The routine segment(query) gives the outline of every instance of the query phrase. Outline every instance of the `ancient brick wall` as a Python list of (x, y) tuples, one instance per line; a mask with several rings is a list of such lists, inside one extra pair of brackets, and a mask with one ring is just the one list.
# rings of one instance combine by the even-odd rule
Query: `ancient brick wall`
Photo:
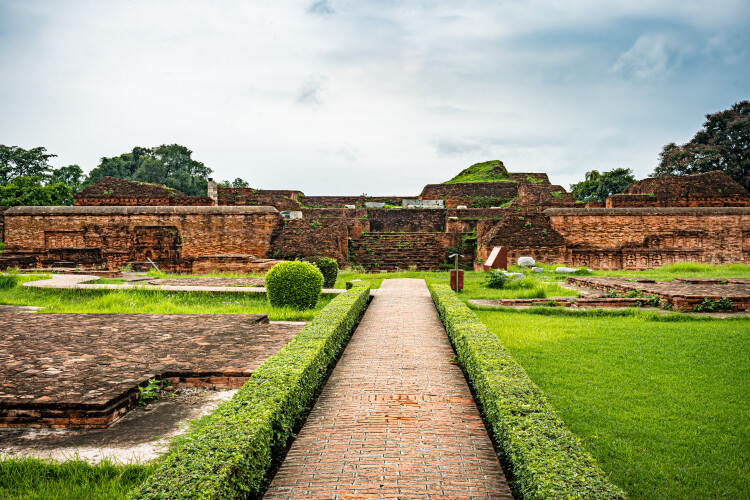
[(261, 190), (249, 188), (220, 188), (218, 190), (218, 204), (221, 206), (242, 206), (246, 205), (255, 206), (274, 206), (278, 211), (295, 210), (300, 210), (300, 204), (297, 199), (303, 194), (299, 191), (289, 190)]
[(520, 256), (529, 256), (540, 262), (551, 263), (562, 263), (565, 258), (566, 243), (562, 235), (553, 228), (548, 217), (544, 213), (528, 212), (521, 212), (513, 210), (503, 210), (503, 220), (482, 220), (477, 223), (477, 252), (475, 264), (475, 270), (481, 270), (481, 265), (488, 257), (494, 246), (505, 246), (508, 250), (508, 264), (514, 264)]
[(550, 184), (550, 182), (547, 173), (512, 173), (508, 172), (508, 178), (513, 181), (520, 182), (526, 182), (539, 185)]
[(448, 248), (456, 246), (460, 240), (460, 235), (443, 233), (378, 233), (373, 232), (362, 235), (361, 239), (353, 240), (350, 257), (351, 262), (368, 270), (406, 270), (413, 266), (420, 270), (434, 270), (439, 268), (441, 264), (447, 263), (446, 254)]
[(300, 203), (306, 207), (319, 208), (344, 208), (345, 205), (354, 205), (359, 208), (364, 207), (366, 202), (385, 203), (389, 205), (401, 206), (404, 197), (398, 196), (388, 196), (382, 197), (366, 196), (362, 195), (358, 196), (303, 196), (299, 198)]
[(622, 194), (612, 195), (606, 201), (606, 208), (663, 207), (746, 207), (750, 206), (750, 195), (744, 187), (735, 181), (725, 172), (716, 171), (706, 173), (683, 176), (673, 176), (649, 178), (633, 183)]
[(58, 248), (99, 248), (109, 270), (117, 269), (126, 262), (142, 259), (147, 256), (175, 269), (189, 270), (193, 259), (219, 254), (238, 254), (265, 257), (271, 247), (271, 238), (282, 220), (276, 209), (268, 207), (13, 207), (6, 212), (6, 252), (10, 254), (35, 256), (39, 262), (48, 258), (49, 251)]
[(208, 197), (188, 196), (178, 190), (155, 184), (129, 181), (122, 179), (110, 177), (104, 177), (99, 181), (84, 189), (75, 195), (75, 206), (213, 206), (213, 200)]
[(424, 187), (419, 199), (444, 199), (446, 207), (454, 208), (461, 205), (479, 208), (495, 205), (499, 205), (514, 198), (518, 195), (518, 183), (509, 181), (507, 182), (489, 182), (442, 184), (429, 184)]
[(285, 220), (275, 234), (269, 255), (274, 258), (285, 259), (291, 259), (318, 256), (323, 256), (335, 259), (341, 267), (348, 263), (349, 251), (348, 252), (349, 222), (343, 219), (332, 218), (320, 219), (305, 218), (301, 219)]
[(649, 207), (750, 207), (750, 196), (734, 195), (730, 195), (719, 197), (696, 195), (674, 198), (660, 197), (643, 194), (616, 194), (608, 197), (604, 206), (607, 208), (626, 208)]
[(369, 209), (367, 213), (371, 232), (445, 232), (446, 211), (443, 209)]
[(0, 242), (4, 242), (5, 241), (4, 220), (4, 212), (10, 207), (0, 206)]
[(566, 240), (566, 262), (575, 266), (587, 266), (600, 269), (639, 269), (654, 268), (668, 263), (688, 261), (718, 264), (742, 262), (750, 265), (750, 208), (718, 208), (700, 207), (696, 208), (661, 208), (579, 209), (549, 209), (544, 212), (550, 219), (551, 226)]
[(534, 184), (526, 182), (523, 182), (518, 184), (518, 198), (512, 201), (510, 207), (572, 207), (577, 205), (577, 201), (575, 197), (567, 192), (562, 186), (545, 183)]

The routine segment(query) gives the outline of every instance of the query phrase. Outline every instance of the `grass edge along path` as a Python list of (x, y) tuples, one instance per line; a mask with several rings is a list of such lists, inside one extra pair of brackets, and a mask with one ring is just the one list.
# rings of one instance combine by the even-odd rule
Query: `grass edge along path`
[(610, 482), (591, 456), (555, 413), (542, 392), (499, 341), (477, 317), (455, 294), (447, 285), (435, 285), (430, 287), (431, 294), (462, 367), (465, 371), (481, 405), (486, 423), (497, 447), (498, 455), (508, 466), (512, 479), (511, 486), (517, 496), (526, 499), (625, 499), (625, 493)]
[(324, 381), (331, 364), (341, 352), (367, 306), (370, 288), (366, 284), (355, 287), (331, 301), (298, 335), (276, 354), (264, 362), (231, 400), (194, 424), (189, 432), (175, 441), (169, 453), (158, 459), (156, 471), (133, 497), (141, 499), (168, 499), (187, 498), (202, 499), (245, 498), (260, 495), (269, 483), (268, 473), (271, 468), (274, 452), (285, 448), (296, 425), (308, 412), (319, 387)]

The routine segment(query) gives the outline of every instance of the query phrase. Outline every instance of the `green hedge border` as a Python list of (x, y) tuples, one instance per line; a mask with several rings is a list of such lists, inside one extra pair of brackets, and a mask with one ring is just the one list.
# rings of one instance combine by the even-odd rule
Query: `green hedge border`
[(625, 499), (625, 494), (608, 480), (591, 456), (555, 413), (543, 394), (497, 338), (455, 294), (448, 285), (431, 285), (430, 292), (454, 347), (461, 365), (465, 371), (483, 408), (484, 418), (498, 448), (498, 453), (510, 467), (514, 483), (514, 492), (524, 499)]
[(317, 391), (324, 381), (331, 365), (340, 353), (367, 306), (370, 290), (368, 282), (336, 297), (291, 341), (275, 355), (269, 358), (259, 367), (231, 400), (221, 405), (209, 415), (195, 423), (188, 434), (179, 438), (168, 453), (158, 460), (156, 471), (133, 496), (140, 499), (194, 499), (245, 498), (262, 493), (268, 485), (274, 450), (285, 448), (297, 423), (307, 414)]

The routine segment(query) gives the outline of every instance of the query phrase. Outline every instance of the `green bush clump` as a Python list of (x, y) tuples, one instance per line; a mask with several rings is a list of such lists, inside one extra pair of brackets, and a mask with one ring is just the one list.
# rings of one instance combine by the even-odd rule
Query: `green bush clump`
[(300, 310), (314, 308), (322, 290), (324, 279), (323, 275), (317, 267), (309, 262), (297, 261), (288, 261), (277, 264), (266, 273), (265, 280), (267, 297), (271, 305), (275, 307), (287, 306)]
[(338, 264), (334, 259), (326, 257), (316, 257), (308, 259), (308, 261), (314, 264), (321, 272), (324, 278), (323, 288), (333, 288), (337, 278), (339, 269)]
[(431, 294), (460, 362), (482, 406), (486, 423), (498, 448), (498, 453), (509, 465), (518, 497), (526, 499), (624, 499), (625, 495), (620, 489), (609, 482), (594, 460), (554, 412), (541, 390), (531, 381), (527, 374), (500, 342), (464, 303), (460, 301), (448, 285), (432, 285)]
[(0, 289), (9, 289), (14, 288), (18, 285), (19, 281), (18, 274), (14, 272), (8, 272), (4, 274), (0, 274)]
[(173, 442), (169, 453), (157, 459), (155, 472), (133, 497), (140, 499), (200, 499), (255, 498), (264, 492), (270, 480), (268, 476), (274, 453), (285, 448), (295, 427), (307, 415), (318, 389), (324, 381), (330, 367), (342, 350), (367, 306), (370, 288), (366, 286), (357, 286), (333, 299), (299, 334), (275, 355), (267, 359), (252, 375), (232, 399), (195, 423), (187, 434)]
[(501, 289), (505, 287), (507, 283), (511, 280), (511, 276), (505, 275), (500, 269), (488, 274), (484, 283), (488, 288)]

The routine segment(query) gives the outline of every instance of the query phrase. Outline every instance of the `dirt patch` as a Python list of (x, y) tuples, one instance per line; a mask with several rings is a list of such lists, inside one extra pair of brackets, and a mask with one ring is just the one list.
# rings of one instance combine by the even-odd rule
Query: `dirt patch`
[(0, 429), (0, 456), (31, 456), (64, 460), (76, 455), (93, 463), (98, 462), (106, 457), (113, 458), (121, 462), (133, 462), (150, 460), (165, 452), (170, 439), (188, 430), (188, 422), (209, 413), (222, 402), (228, 400), (235, 394), (237, 390), (214, 390), (203, 388), (185, 387), (163, 392), (160, 400), (146, 407), (138, 407), (105, 429), (65, 429), (31, 428)]

